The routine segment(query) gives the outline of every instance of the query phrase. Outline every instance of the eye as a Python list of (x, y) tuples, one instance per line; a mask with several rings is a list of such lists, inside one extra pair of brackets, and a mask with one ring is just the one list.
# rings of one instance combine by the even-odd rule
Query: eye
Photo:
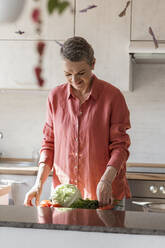
[(82, 74), (83, 76), (85, 72), (81, 72), (77, 74), (81, 76)]
[(71, 74), (65, 74), (66, 78), (67, 77), (71, 76)]

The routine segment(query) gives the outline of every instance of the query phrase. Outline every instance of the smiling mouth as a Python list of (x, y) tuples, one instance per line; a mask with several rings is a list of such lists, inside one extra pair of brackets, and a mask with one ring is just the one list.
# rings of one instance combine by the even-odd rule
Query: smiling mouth
[(82, 81), (78, 81), (80, 82), (75, 82), (75, 85), (81, 85), (82, 83)]

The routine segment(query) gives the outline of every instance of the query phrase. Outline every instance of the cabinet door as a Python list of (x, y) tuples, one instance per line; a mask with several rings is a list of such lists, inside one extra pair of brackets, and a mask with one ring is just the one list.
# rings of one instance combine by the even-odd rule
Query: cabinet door
[[(1, 24), (0, 27), (0, 66), (1, 70), (0, 77), (0, 89), (41, 89), (48, 90), (59, 84), (64, 83), (64, 79), (61, 62), (60, 53), (60, 47), (54, 40), (62, 42), (67, 38), (73, 36), (74, 32), (74, 15), (71, 11), (71, 7), (74, 8), (74, 0), (68, 0), (70, 3), (70, 8), (64, 11), (62, 15), (59, 15), (56, 11), (51, 15), (48, 14), (47, 5), (48, 0), (41, 0), (41, 4), (43, 20), (42, 31), (41, 35), (38, 35), (35, 30), (35, 24), (32, 20), (31, 15), (33, 9), (38, 6), (38, 2), (33, 0), (27, 0), (24, 10), (17, 22), (9, 24)], [(46, 46), (43, 62), (43, 77), (45, 80), (44, 88), (37, 85), (36, 78), (34, 74), (34, 68), (37, 64), (38, 58), (35, 47), (35, 41), (41, 39), (45, 40)], [(26, 32), (21, 35), (14, 33), (19, 30)]]
[(128, 8), (125, 16), (121, 17), (118, 16), (123, 9), (125, 8), (126, 2), (122, 0), (112, 1), (114, 0), (95, 0), (91, 3), (97, 5), (97, 8), (90, 9), (86, 12), (81, 12), (79, 11), (89, 6), (89, 0), (77, 0), (76, 5), (76, 23), (75, 30), (77, 35), (85, 37), (92, 45), (95, 51), (96, 65), (94, 73), (100, 78), (109, 82), (118, 87), (122, 90), (129, 90), (129, 61), (128, 48), (130, 37), (130, 5)]
[(164, 23), (165, 5), (165, 1), (163, 0), (132, 0), (132, 23), (131, 36), (131, 40), (152, 40), (151, 36), (148, 32), (148, 28), (151, 26), (155, 34), (155, 35), (158, 40), (165, 40), (165, 28)]
[[(70, 7), (61, 14), (63, 15), (59, 15), (56, 11), (51, 15), (48, 14), (47, 5), (48, 0), (41, 0), (42, 22), (43, 20), (42, 30), (42, 34), (38, 35), (35, 30), (35, 23), (33, 22), (31, 17), (32, 11), (37, 5), (38, 7), (38, 2), (33, 0), (27, 0), (26, 3), (25, 7), (20, 17), (15, 23), (7, 24), (1, 24), (0, 27), (0, 39), (14, 39), (25, 40), (44, 39), (48, 40), (61, 39), (65, 39), (69, 36), (73, 36), (74, 26), (74, 16), (72, 12)], [(24, 31), (25, 33), (21, 35), (14, 33), (19, 30)], [(74, 2), (74, 0), (67, 0), (70, 2), (71, 6), (73, 6)]]
[(45, 79), (45, 83), (43, 87), (38, 87), (36, 79), (34, 72), (34, 68), (37, 64), (38, 57), (36, 52), (35, 43), (34, 41), (0, 41), (0, 55), (1, 53), (0, 66), (1, 70), (0, 77), (0, 89), (41, 89), (48, 90), (64, 82), (64, 75), (62, 69), (62, 61), (60, 57), (60, 46), (56, 42), (52, 41), (47, 41), (43, 61), (43, 78)]

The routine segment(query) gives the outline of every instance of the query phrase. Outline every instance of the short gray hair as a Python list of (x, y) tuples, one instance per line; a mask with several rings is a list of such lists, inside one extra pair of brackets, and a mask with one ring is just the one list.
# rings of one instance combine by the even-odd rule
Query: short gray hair
[(83, 38), (78, 36), (74, 36), (66, 40), (61, 48), (60, 52), (62, 57), (74, 62), (77, 62), (82, 60), (86, 60), (86, 62), (90, 65), (92, 65), (95, 60), (94, 53), (94, 51), (91, 45)]

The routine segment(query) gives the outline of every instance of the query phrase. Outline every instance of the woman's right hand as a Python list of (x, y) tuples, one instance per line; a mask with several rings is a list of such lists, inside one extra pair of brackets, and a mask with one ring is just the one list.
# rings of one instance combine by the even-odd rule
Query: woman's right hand
[(24, 203), (25, 206), (33, 206), (32, 201), (34, 197), (35, 199), (35, 205), (38, 206), (39, 204), (40, 198), (42, 191), (42, 186), (34, 185), (29, 192), (26, 193)]

